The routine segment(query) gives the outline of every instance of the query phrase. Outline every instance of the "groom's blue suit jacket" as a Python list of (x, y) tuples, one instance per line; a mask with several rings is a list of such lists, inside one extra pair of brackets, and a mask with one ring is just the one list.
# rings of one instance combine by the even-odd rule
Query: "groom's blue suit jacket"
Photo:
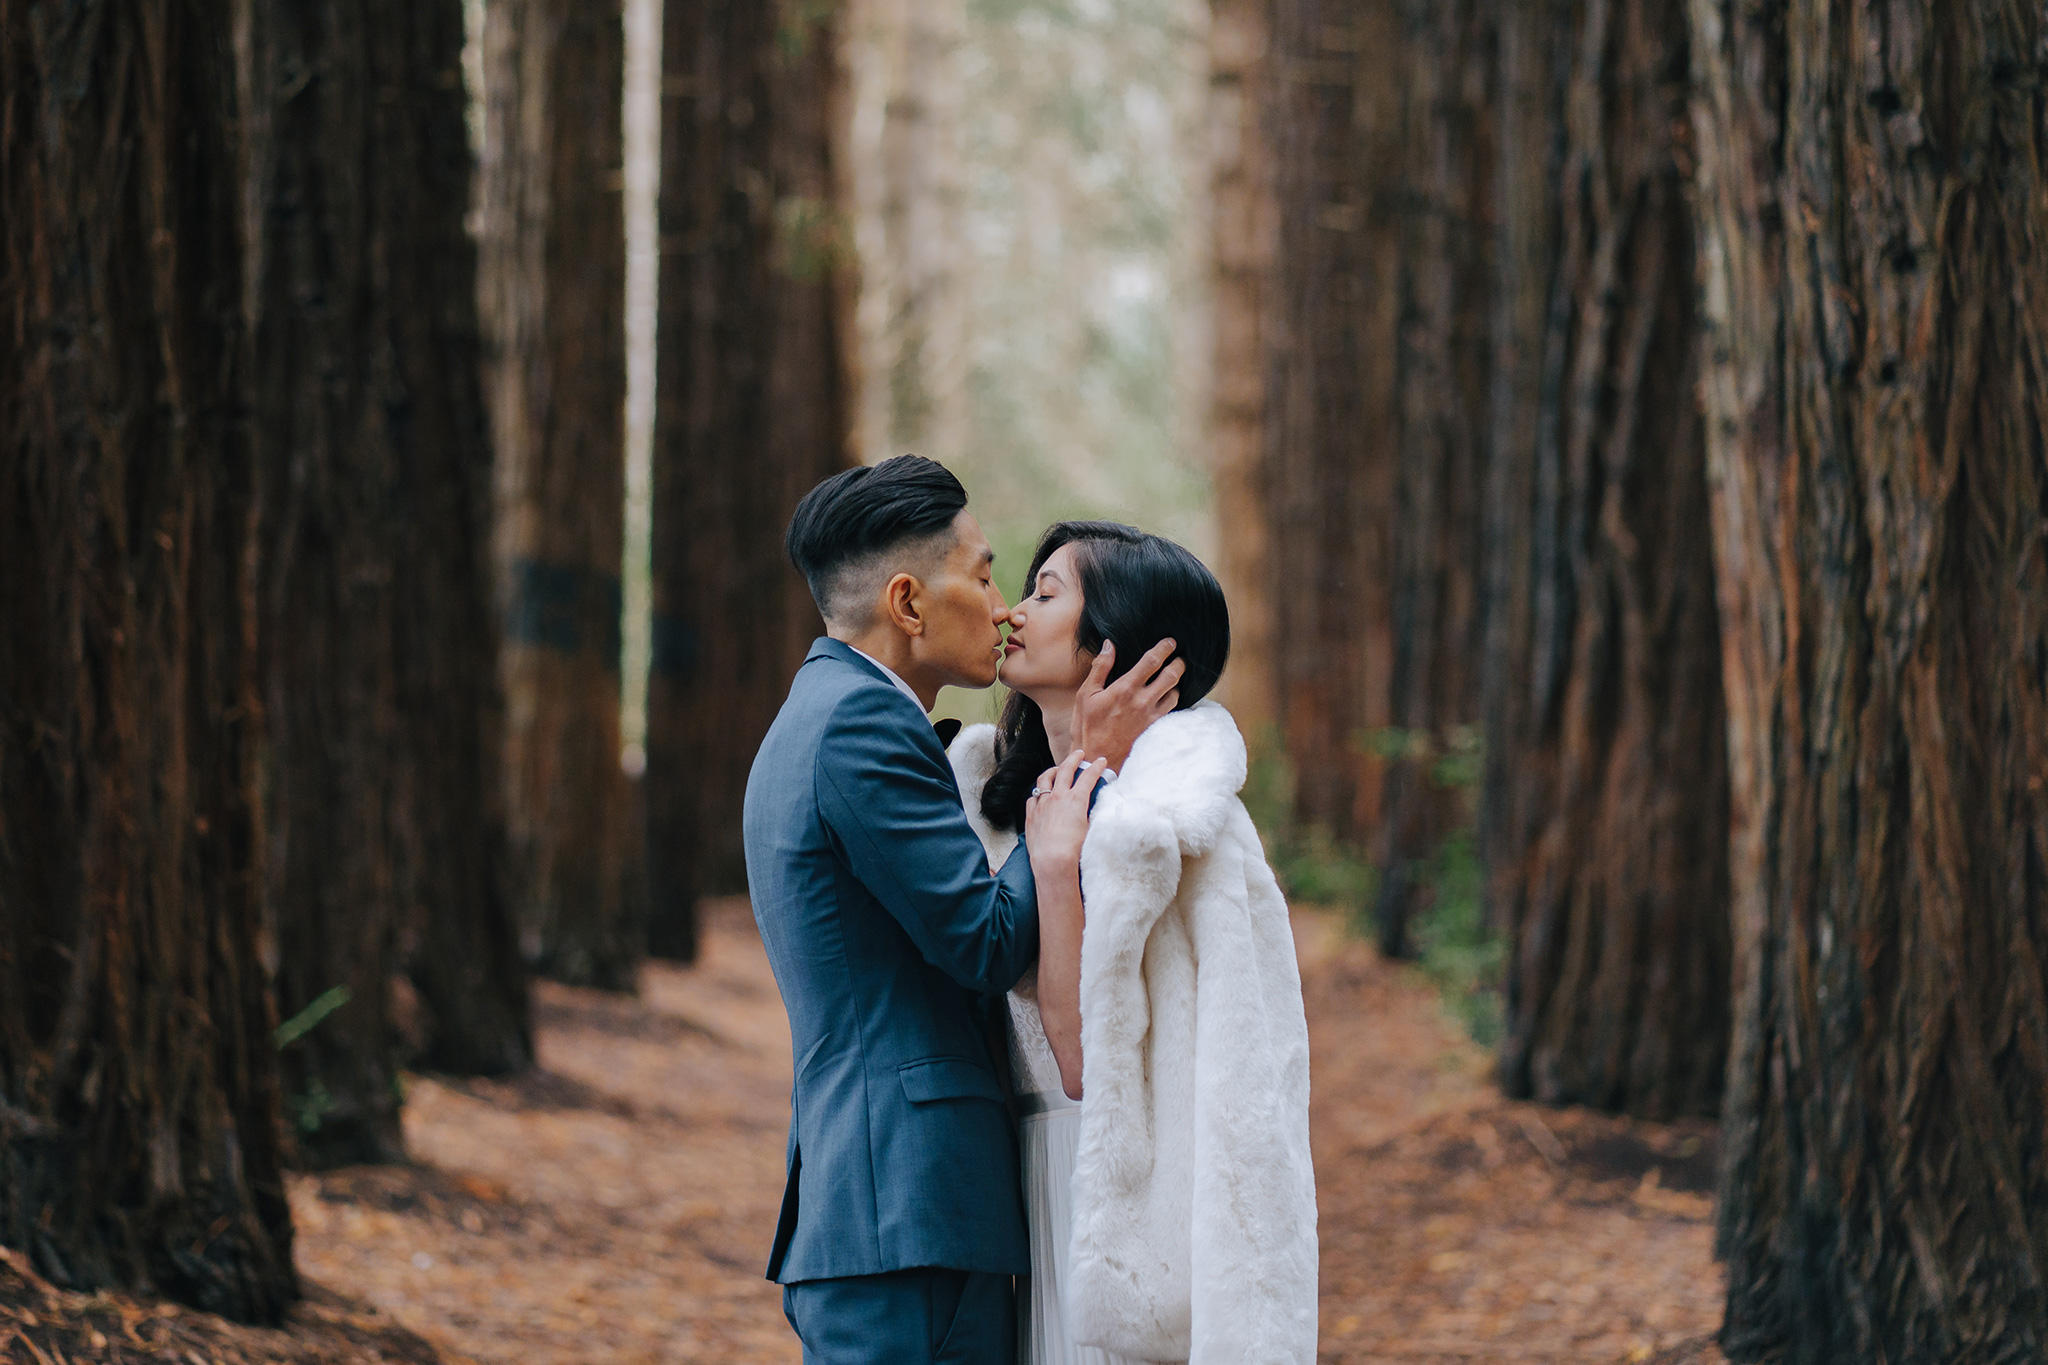
[(786, 1191), (767, 1274), (783, 1284), (928, 1266), (1006, 1274), (1028, 1273), (1029, 1261), (1003, 1038), (1002, 995), (1037, 957), (1038, 927), (1034, 886), (1023, 845), (994, 876), (964, 813), (951, 766), (926, 714), (872, 663), (839, 641), (817, 640), (753, 763), (744, 804), (746, 858), (753, 909), (790, 1019), (795, 1070)]

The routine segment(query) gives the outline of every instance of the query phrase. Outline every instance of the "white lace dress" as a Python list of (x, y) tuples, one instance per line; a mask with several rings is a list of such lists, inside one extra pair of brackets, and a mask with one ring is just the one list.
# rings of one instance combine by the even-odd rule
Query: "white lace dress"
[[(1032, 1269), (1027, 1285), (1020, 1288), (1018, 1365), (1155, 1365), (1075, 1343), (1062, 1311), (1063, 1290), (1072, 1222), (1072, 1185), (1080, 1137), (1081, 1105), (1066, 1097), (1035, 999), (1012, 992), (1008, 998), (1013, 1079), (1023, 1113), (1019, 1140)], [(971, 824), (984, 844), (992, 871), (1000, 868), (1018, 842), (1016, 833), (991, 829), (982, 817), (977, 798), (993, 767), (993, 728), (980, 724), (962, 731), (948, 750)]]
[(1028, 1285), (1020, 1291), (1018, 1365), (1137, 1365), (1124, 1357), (1073, 1342), (1062, 1312), (1062, 1280), (1070, 1237), (1072, 1208), (1071, 1187), (1080, 1136), (1081, 1104), (1066, 1097), (1035, 1001), (1014, 993), (1009, 996), (1012, 1070), (1023, 1115), (1019, 1138), (1032, 1264)]

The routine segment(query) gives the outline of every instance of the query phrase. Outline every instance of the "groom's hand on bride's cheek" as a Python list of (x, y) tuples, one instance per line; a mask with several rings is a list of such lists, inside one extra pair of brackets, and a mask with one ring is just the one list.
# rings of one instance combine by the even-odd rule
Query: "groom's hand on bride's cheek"
[(1105, 682), (1115, 662), (1115, 643), (1106, 640), (1077, 696), (1074, 740), (1089, 758), (1105, 758), (1111, 771), (1121, 771), (1137, 738), (1157, 719), (1172, 712), (1178, 703), (1178, 684), (1186, 665), (1173, 657), (1177, 642), (1169, 638), (1158, 643), (1126, 674), (1111, 685)]

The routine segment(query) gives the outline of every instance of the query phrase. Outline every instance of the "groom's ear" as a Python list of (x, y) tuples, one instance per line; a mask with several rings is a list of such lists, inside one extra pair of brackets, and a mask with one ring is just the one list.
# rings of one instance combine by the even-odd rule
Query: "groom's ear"
[(907, 572), (898, 572), (889, 579), (882, 591), (882, 613), (887, 620), (906, 636), (916, 638), (924, 635), (926, 624), (921, 612), (922, 581)]

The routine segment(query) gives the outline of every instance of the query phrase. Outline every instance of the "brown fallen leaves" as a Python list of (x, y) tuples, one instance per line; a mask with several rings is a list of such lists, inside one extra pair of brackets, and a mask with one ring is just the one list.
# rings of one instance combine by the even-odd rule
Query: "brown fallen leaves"
[[(407, 1102), (407, 1136), (416, 1165), (295, 1178), (298, 1259), (312, 1295), (283, 1332), (238, 1328), (197, 1313), (111, 1296), (62, 1295), (27, 1276), (17, 1257), (0, 1263), (0, 1360), (33, 1365), (119, 1360), (211, 1365), (450, 1362), (795, 1365), (801, 1354), (761, 1269), (781, 1192), (790, 1059), (781, 1005), (743, 903), (729, 902), (710, 915), (703, 962), (692, 970), (650, 966), (639, 999), (541, 986), (539, 1069), (499, 1083), (414, 1078)], [(1709, 1125), (1650, 1125), (1504, 1102), (1485, 1080), (1486, 1057), (1462, 1038), (1424, 982), (1341, 936), (1332, 917), (1307, 910), (1296, 917), (1310, 1020), (1322, 1251), (1322, 1361), (1329, 1365), (1469, 1365), (1473, 1362), (1722, 1365), (1711, 1344), (1723, 1291), (1710, 1257), (1713, 1132)]]
[(59, 1291), (35, 1274), (21, 1254), (0, 1247), (0, 1360), (19, 1365), (75, 1365), (80, 1362), (168, 1362), (174, 1365), (255, 1365), (288, 1360), (296, 1365), (436, 1365), (444, 1359), (424, 1340), (372, 1312), (315, 1287), (293, 1310), (284, 1328), (247, 1328), (172, 1304), (113, 1293), (87, 1295)]

